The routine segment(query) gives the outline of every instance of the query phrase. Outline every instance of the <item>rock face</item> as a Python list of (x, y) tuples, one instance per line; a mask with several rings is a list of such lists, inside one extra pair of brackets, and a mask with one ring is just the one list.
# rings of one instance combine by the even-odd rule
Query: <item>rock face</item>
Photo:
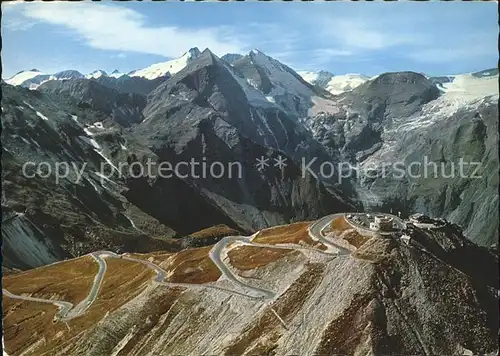
[(423, 75), (411, 72), (399, 72), (395, 73), (385, 73), (369, 81), (354, 89), (352, 93), (346, 95), (348, 101), (356, 102), (362, 111), (368, 115), (370, 119), (388, 120), (400, 117), (408, 117), (412, 115), (421, 108), (421, 106), (433, 100), (437, 99), (440, 93), (438, 89), (428, 80)]
[[(365, 209), (384, 209), (405, 212), (416, 211), (446, 218), (464, 227), (466, 235), (474, 241), (489, 246), (496, 241), (498, 226), (498, 195), (495, 191), (498, 179), (498, 157), (495, 153), (498, 147), (497, 120), (498, 88), (493, 76), (485, 77), (470, 75), (455, 76), (441, 81), (440, 90), (432, 83), (436, 80), (426, 78), (420, 74), (406, 72), (383, 74), (334, 99), (336, 106), (310, 116), (304, 122), (314, 136), (333, 156), (337, 155), (357, 169), (357, 174), (352, 174), (352, 183)], [(466, 165), (465, 174), (460, 174), (459, 164), (462, 160)], [(486, 215), (488, 224), (477, 223)]]
[[(145, 120), (134, 128), (134, 134), (158, 156), (159, 160), (173, 163), (194, 161), (201, 162), (206, 158), (207, 163), (222, 162), (227, 168), (232, 161), (241, 164), (241, 168), (231, 172), (239, 177), (236, 181), (227, 175), (221, 178), (207, 177), (202, 179), (187, 177), (183, 181), (192, 193), (197, 194), (229, 219), (225, 222), (248, 231), (288, 221), (309, 219), (315, 215), (346, 208), (347, 204), (330, 192), (310, 175), (303, 177), (299, 166), (292, 161), (303, 153), (296, 148), (303, 146), (308, 149), (315, 143), (297, 127), (297, 123), (285, 112), (276, 105), (265, 100), (264, 95), (246, 83), (242, 77), (209, 51), (205, 51), (195, 60), (169, 80), (154, 90), (148, 97), (148, 104), (144, 111)], [(254, 168), (255, 160), (262, 156), (277, 157), (281, 153), (290, 163), (283, 171), (277, 170), (263, 174)], [(198, 208), (189, 203), (185, 216), (193, 216), (193, 211)], [(166, 199), (169, 194), (165, 192), (159, 199)], [(153, 184), (162, 185), (169, 183), (159, 181)]]
[(168, 79), (169, 76), (165, 76), (150, 80), (140, 77), (131, 77), (127, 75), (123, 75), (117, 78), (109, 76), (100, 76), (94, 80), (105, 86), (116, 90), (121, 93), (132, 94), (140, 94), (146, 96), (155, 88), (164, 81)]
[[(403, 179), (393, 179), (390, 172), (388, 178), (368, 180), (363, 183), (381, 200), (389, 203), (403, 200), (406, 207), (426, 213), (433, 216), (441, 216), (465, 226), (465, 234), (478, 243), (488, 246), (495, 242), (494, 237), (498, 230), (498, 195), (495, 187), (498, 185), (498, 171), (495, 167), (499, 166), (497, 150), (498, 136), (498, 107), (492, 103), (483, 103), (474, 109), (462, 110), (452, 115), (448, 120), (440, 121), (420, 131), (410, 130), (400, 135), (399, 140), (391, 150), (385, 151), (386, 147), (382, 146), (380, 152), (367, 160), (366, 165), (379, 160), (402, 160), (407, 167), (413, 162), (418, 162), (422, 165), (413, 170), (413, 176), (409, 175)], [(479, 223), (484, 217), (488, 217), (488, 223)], [(461, 159), (464, 163), (462, 170), (460, 166)]]
[(231, 64), (240, 59), (243, 58), (243, 55), (239, 54), (229, 53), (227, 54), (222, 56), (221, 59)]
[[(15, 308), (19, 300), (3, 296), (4, 317), (3, 322), (6, 350), (10, 353), (65, 355), (70, 354), (90, 355), (101, 354), (151, 355), (168, 354), (193, 355), (291, 355), (335, 354), (350, 355), (430, 355), (493, 354), (497, 351), (498, 313), (498, 289), (497, 256), (467, 240), (456, 225), (446, 224), (430, 231), (411, 226), (405, 231), (389, 237), (359, 235), (341, 216), (332, 221), (327, 239), (345, 252), (329, 255), (320, 242), (312, 240), (307, 233), (308, 224), (301, 223), (264, 230), (253, 236), (255, 246), (233, 243), (217, 253), (217, 247), (194, 249), (173, 254), (138, 254), (133, 262), (107, 257), (108, 269), (99, 292), (102, 302), (91, 305), (83, 315), (67, 321), (52, 323), (56, 308), (45, 309), (43, 303), (26, 302), (22, 317)], [(21, 275), (10, 275), (4, 278), (3, 285), (10, 293), (30, 295), (39, 298), (66, 295), (66, 300), (76, 303), (80, 300), (71, 291), (88, 289), (95, 272), (89, 271), (91, 261), (84, 257), (64, 262), (64, 269), (57, 264)], [(182, 285), (166, 285), (153, 281), (154, 275), (142, 261), (155, 264), (166, 270), (170, 282), (187, 283)], [(240, 282), (221, 277), (210, 256), (224, 255), (223, 263)], [(77, 279), (58, 279), (57, 275), (72, 270), (72, 265), (79, 266)], [(272, 298), (252, 297), (250, 290), (272, 291)], [(55, 290), (50, 279), (36, 279), (36, 273), (43, 273), (59, 281)], [(409, 245), (400, 239), (401, 233), (411, 237)], [(199, 273), (191, 272), (196, 265)], [(289, 250), (277, 248), (280, 244)]]
[[(109, 175), (109, 179), (100, 178), (99, 172), (110, 173), (109, 157), (126, 156), (124, 143), (133, 149), (133, 142), (129, 142), (120, 132), (120, 128), (111, 119), (94, 127), (93, 121), (106, 116), (102, 113), (62, 100), (54, 103), (47, 94), (6, 85), (1, 87), (3, 92), (2, 109), (2, 212), (7, 216), (22, 213), (24, 217), (15, 219), (1, 229), (5, 237), (3, 249), (9, 254), (4, 262), (13, 261), (12, 267), (32, 268), (51, 262), (54, 257), (58, 259), (78, 255), (106, 247), (117, 251), (132, 250), (170, 249), (169, 243), (153, 237), (170, 237), (176, 234), (173, 230), (132, 206), (120, 193), (125, 182)], [(147, 222), (151, 229), (140, 230), (133, 226), (133, 218), (139, 227)], [(67, 164), (59, 167), (60, 179), (56, 180), (56, 164)], [(38, 166), (41, 176), (36, 173)], [(23, 258), (29, 255), (36, 257)]]
[(54, 242), (49, 239), (33, 224), (24, 215), (17, 215), (7, 218), (2, 221), (2, 227), (3, 249), (2, 254), (3, 260), (2, 264), (8, 268), (27, 269), (34, 268), (56, 262), (62, 259), (65, 255), (58, 246), (54, 246)]
[(40, 92), (48, 93), (60, 100), (65, 98), (69, 100), (73, 99), (77, 101), (77, 105), (81, 107), (88, 107), (107, 116), (111, 116), (117, 123), (124, 127), (130, 126), (135, 123), (139, 123), (144, 119), (142, 113), (143, 110), (146, 105), (146, 100), (145, 96), (135, 93), (121, 93), (115, 90), (105, 86), (93, 80), (82, 79), (76, 80), (54, 81), (48, 81), (39, 87)]
[[(323, 141), (329, 138), (334, 141), (329, 150), (336, 151), (345, 159), (353, 162), (361, 156), (370, 154), (382, 141), (381, 135), (385, 129), (392, 126), (394, 121), (410, 117), (421, 109), (422, 105), (436, 99), (440, 92), (432, 83), (420, 74), (406, 72), (402, 73), (387, 73), (380, 76), (359, 86), (352, 91), (341, 95), (337, 101), (338, 105), (337, 112), (326, 112), (319, 115), (319, 122), (313, 117), (308, 120), (311, 130), (315, 133), (318, 140)], [(322, 130), (318, 129), (324, 127), (331, 124), (331, 129)]]

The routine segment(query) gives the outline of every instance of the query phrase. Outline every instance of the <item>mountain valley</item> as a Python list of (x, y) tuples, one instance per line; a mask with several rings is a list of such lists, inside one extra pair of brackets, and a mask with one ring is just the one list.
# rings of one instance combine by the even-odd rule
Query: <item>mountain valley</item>
[(297, 71), (256, 49), (244, 54), (215, 55), (210, 49), (191, 48), (180, 57), (127, 73), (99, 70), (86, 74), (70, 69), (51, 74), (32, 69), (2, 81), (2, 283), (4, 355), (495, 355), (498, 351), (498, 141), (498, 69), (463, 74), (434, 76), (409, 71), (384, 73), (374, 76)]

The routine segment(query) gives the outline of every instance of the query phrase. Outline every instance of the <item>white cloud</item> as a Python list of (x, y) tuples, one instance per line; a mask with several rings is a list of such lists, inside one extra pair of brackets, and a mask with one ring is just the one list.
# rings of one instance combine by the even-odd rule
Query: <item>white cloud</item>
[(26, 18), (19, 13), (19, 9), (22, 8), (23, 1), (3, 1), (1, 4), (3, 14), (2, 19), (2, 28), (12, 31), (22, 31), (27, 30), (33, 27), (34, 23)]
[(313, 51), (316, 55), (320, 56), (341, 57), (349, 56), (353, 55), (353, 52), (348, 50), (344, 50), (332, 48), (321, 48)]
[(6, 29), (13, 31), (24, 31), (29, 29), (33, 27), (34, 23), (27, 21), (24, 19), (20, 17), (9, 17), (11, 16), (4, 18), (3, 25)]
[(273, 52), (268, 53), (268, 55), (281, 61), (282, 62), (287, 64), (293, 68), (305, 68), (309, 70), (316, 70), (325, 69), (328, 64), (332, 62), (332, 60), (345, 60), (352, 57), (353, 52), (346, 50), (342, 50), (334, 48), (316, 48), (318, 49), (302, 50), (296, 50)]
[(472, 32), (467, 35), (461, 36), (449, 37), (442, 41), (437, 41), (426, 46), (414, 48), (407, 53), (407, 57), (415, 61), (420, 62), (432, 63), (465, 62), (481, 58), (494, 58), (498, 56), (497, 43), (497, 34), (488, 32), (486, 33), (476, 32)]
[(378, 50), (404, 44), (414, 44), (417, 40), (414, 35), (410, 35), (403, 32), (395, 32), (381, 28), (376, 23), (369, 23), (365, 20), (350, 19), (352, 20), (341, 20), (336, 23), (335, 28), (331, 33), (344, 48), (354, 48), (364, 50)]
[(380, 16), (375, 13), (371, 16), (355, 15), (345, 16), (341, 16), (329, 13), (319, 13), (312, 19), (318, 28), (323, 41), (328, 41), (334, 44), (340, 49), (352, 52), (366, 52), (382, 50), (403, 45), (417, 45), (425, 41), (422, 35), (418, 32), (412, 31), (411, 20), (406, 18), (404, 26), (400, 19), (393, 17), (392, 12), (390, 17), (385, 16)]
[(97, 49), (112, 51), (109, 56), (119, 58), (132, 52), (159, 55), (166, 57), (177, 57), (192, 47), (209, 48), (218, 55), (229, 53), (245, 53), (252, 48), (256, 48), (292, 67), (310, 70), (345, 68), (378, 68), (382, 70), (426, 68), (435, 67), (467, 66), (469, 62), (477, 63), (478, 68), (492, 58), (497, 58), (495, 30), (486, 35), (478, 32), (492, 27), (478, 15), (478, 5), (457, 4), (451, 7), (447, 4), (434, 3), (426, 5), (424, 11), (421, 4), (411, 3), (386, 4), (374, 2), (370, 4), (352, 3), (315, 3), (308, 6), (306, 15), (303, 7), (280, 7), (279, 17), (270, 13), (263, 16), (250, 9), (247, 14), (243, 3), (234, 13), (234, 17), (226, 16), (219, 22), (232, 25), (204, 26), (188, 20), (180, 26), (153, 24), (142, 14), (122, 5), (107, 3), (27, 3), (17, 2), (15, 6), (2, 6), (4, 13), (4, 27), (8, 30), (23, 30), (39, 23), (49, 24), (80, 42)]
[[(307, 29), (296, 41), (308, 43), (310, 50), (299, 67), (309, 69), (326, 68), (334, 63), (350, 61), (354, 65), (369, 61), (380, 63), (400, 63), (423, 65), (435, 63), (443, 65), (450, 64), (480, 63), (497, 56), (496, 32), (481, 33), (478, 27), (479, 18), (469, 10), (478, 10), (472, 7), (459, 9), (455, 6), (445, 11), (437, 11), (442, 4), (429, 4), (429, 11), (423, 11), (419, 4), (389, 4), (375, 3), (362, 5), (353, 3), (348, 7), (333, 6), (325, 3), (312, 6), (306, 17), (300, 10), (295, 12), (286, 20), (293, 21), (296, 28)], [(288, 58), (297, 60), (299, 52), (294, 54), (288, 51)], [(414, 63), (408, 62), (409, 58)]]
[(127, 55), (125, 53), (121, 52), (119, 53), (118, 53), (110, 55), (110, 58), (115, 58), (122, 59), (127, 58)]
[(179, 28), (174, 26), (151, 27), (147, 25), (145, 16), (131, 9), (114, 5), (90, 3), (75, 3), (55, 2), (53, 3), (33, 3), (21, 7), (22, 15), (26, 18), (39, 22), (62, 26), (69, 31), (68, 34), (72, 35), (76, 34), (80, 38), (84, 39), (88, 46), (96, 49), (153, 54), (168, 57), (177, 57), (191, 47), (198, 47), (202, 50), (207, 47), (217, 54), (242, 51), (244, 45), (230, 34), (227, 28), (221, 27), (209, 27), (198, 29)]

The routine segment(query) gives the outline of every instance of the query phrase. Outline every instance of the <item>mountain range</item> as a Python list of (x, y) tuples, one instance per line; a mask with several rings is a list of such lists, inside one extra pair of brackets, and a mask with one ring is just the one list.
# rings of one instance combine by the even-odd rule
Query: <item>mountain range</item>
[[(97, 70), (85, 75), (71, 69), (48, 75), (32, 68), (2, 82), (2, 178), (3, 326), (8, 355), (153, 355), (170, 354), (279, 355), (300, 354), (399, 355), (403, 354), (444, 355), (495, 354), (498, 331), (498, 252), (498, 69), (490, 69), (468, 74), (432, 76), (409, 71), (384, 73), (371, 77), (358, 74), (335, 75), (328, 72), (299, 72), (258, 50), (218, 57), (208, 49), (192, 48), (179, 58), (126, 73)], [(403, 227), (383, 236), (355, 226), (350, 212), (388, 214)], [(163, 167), (191, 167), (165, 178), (160, 175)], [(414, 223), (415, 213), (423, 213), (427, 223)]]
[[(114, 228), (138, 234), (123, 214), (130, 206), (144, 218), (181, 235), (220, 223), (249, 232), (268, 226), (311, 218), (325, 213), (344, 209), (385, 210), (408, 214), (415, 211), (445, 218), (463, 227), (468, 238), (487, 247), (496, 241), (498, 194), (495, 187), (498, 180), (497, 163), (497, 70), (451, 76), (431, 77), (411, 72), (387, 73), (371, 78), (358, 75), (335, 76), (326, 72), (299, 74), (289, 67), (257, 50), (245, 55), (229, 55), (219, 58), (208, 50), (191, 49), (179, 58), (119, 76), (99, 71), (86, 76), (73, 70), (65, 70), (55, 74), (40, 74), (35, 70), (19, 73), (2, 84), (4, 95), (2, 103), (4, 165), (13, 169), (4, 173), (4, 209), (15, 211), (34, 210), (31, 218), (36, 226), (49, 217), (62, 250), (60, 256), (74, 256), (68, 246), (78, 242), (86, 252), (91, 239), (82, 231), (66, 236), (79, 223), (99, 222), (93, 228)], [(245, 175), (240, 180), (131, 178), (122, 176), (111, 180), (114, 189), (94, 182), (96, 168), (101, 162), (142, 161), (148, 160), (176, 162), (203, 158), (243, 162)], [(322, 162), (344, 162), (359, 170), (372, 167), (379, 172), (386, 163), (420, 161), (424, 156), (449, 168), (462, 157), (481, 165), (481, 178), (359, 177), (340, 179), (319, 174)], [(88, 183), (74, 184), (66, 180), (63, 187), (54, 187), (45, 179), (27, 179), (14, 174), (27, 157), (38, 160), (87, 162)], [(285, 172), (270, 170), (264, 173), (254, 170), (255, 161), (259, 156), (275, 157), (280, 154), (289, 161)], [(60, 196), (67, 205), (63, 212), (48, 202), (40, 204), (35, 199), (25, 200), (26, 194), (36, 194), (41, 187)], [(95, 210), (82, 205), (79, 190), (99, 209)], [(303, 162), (315, 161), (302, 178)], [(198, 216), (197, 223), (187, 223), (191, 216)], [(161, 202), (172, 201), (167, 207)]]

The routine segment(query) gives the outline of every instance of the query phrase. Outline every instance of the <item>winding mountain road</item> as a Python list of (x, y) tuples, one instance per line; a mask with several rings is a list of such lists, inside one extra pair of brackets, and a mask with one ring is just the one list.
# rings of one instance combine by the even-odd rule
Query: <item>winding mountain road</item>
[(344, 216), (343, 212), (326, 216), (311, 224), (307, 232), (314, 241), (319, 241), (327, 247), (326, 251), (311, 247), (307, 247), (291, 244), (280, 244), (276, 245), (256, 243), (252, 241), (258, 233), (251, 236), (229, 236), (225, 237), (215, 244), (209, 253), (209, 257), (226, 278), (243, 289), (244, 292), (208, 284), (173, 283), (165, 281), (167, 273), (163, 268), (150, 261), (117, 254), (110, 251), (98, 251), (90, 254), (99, 265), (99, 269), (95, 277), (87, 297), (75, 306), (70, 302), (16, 295), (3, 288), (3, 294), (8, 297), (21, 300), (54, 304), (59, 310), (55, 318), (66, 321), (84, 314), (97, 298), (107, 267), (104, 257), (121, 259), (143, 264), (156, 272), (154, 282), (167, 287), (178, 287), (196, 289), (212, 289), (238, 295), (249, 298), (262, 300), (273, 299), (277, 296), (273, 291), (248, 284), (235, 274), (224, 260), (227, 255), (228, 247), (231, 243), (264, 248), (295, 250), (306, 250), (329, 255), (338, 256), (350, 255), (351, 251), (334, 243), (324, 236), (323, 231), (328, 227), (334, 219)]
[(46, 303), (52, 304), (59, 308), (59, 310), (55, 317), (61, 317), (67, 314), (72, 307), (73, 309), (73, 304), (69, 302), (47, 299), (32, 297), (18, 295), (10, 293), (7, 289), (2, 289), (2, 294), (10, 298), (15, 299), (27, 301)]
[(338, 245), (327, 239), (323, 233), (323, 231), (331, 225), (332, 221), (338, 218), (346, 216), (344, 213), (338, 213), (334, 214), (328, 215), (318, 220), (314, 223), (308, 228), (309, 235), (311, 239), (319, 241), (328, 248), (327, 249), (326, 252), (330, 254), (341, 255), (350, 255), (351, 251), (339, 245)]
[(100, 255), (106, 255), (110, 252), (95, 252), (90, 254), (96, 261), (99, 265), (99, 269), (95, 277), (89, 293), (85, 299), (84, 299), (78, 304), (73, 308), (68, 311), (65, 315), (62, 315), (62, 319), (69, 320), (82, 314), (89, 308), (96, 299), (101, 286), (104, 275), (106, 271), (107, 267), (105, 260)]
[(214, 263), (225, 277), (234, 283), (238, 284), (251, 293), (256, 293), (260, 296), (267, 299), (271, 299), (275, 297), (275, 293), (272, 291), (250, 285), (240, 280), (231, 270), (224, 262), (221, 256), (229, 244), (237, 241), (246, 242), (250, 241), (251, 237), (233, 236), (225, 237), (215, 244), (213, 248), (209, 251), (209, 256)]

